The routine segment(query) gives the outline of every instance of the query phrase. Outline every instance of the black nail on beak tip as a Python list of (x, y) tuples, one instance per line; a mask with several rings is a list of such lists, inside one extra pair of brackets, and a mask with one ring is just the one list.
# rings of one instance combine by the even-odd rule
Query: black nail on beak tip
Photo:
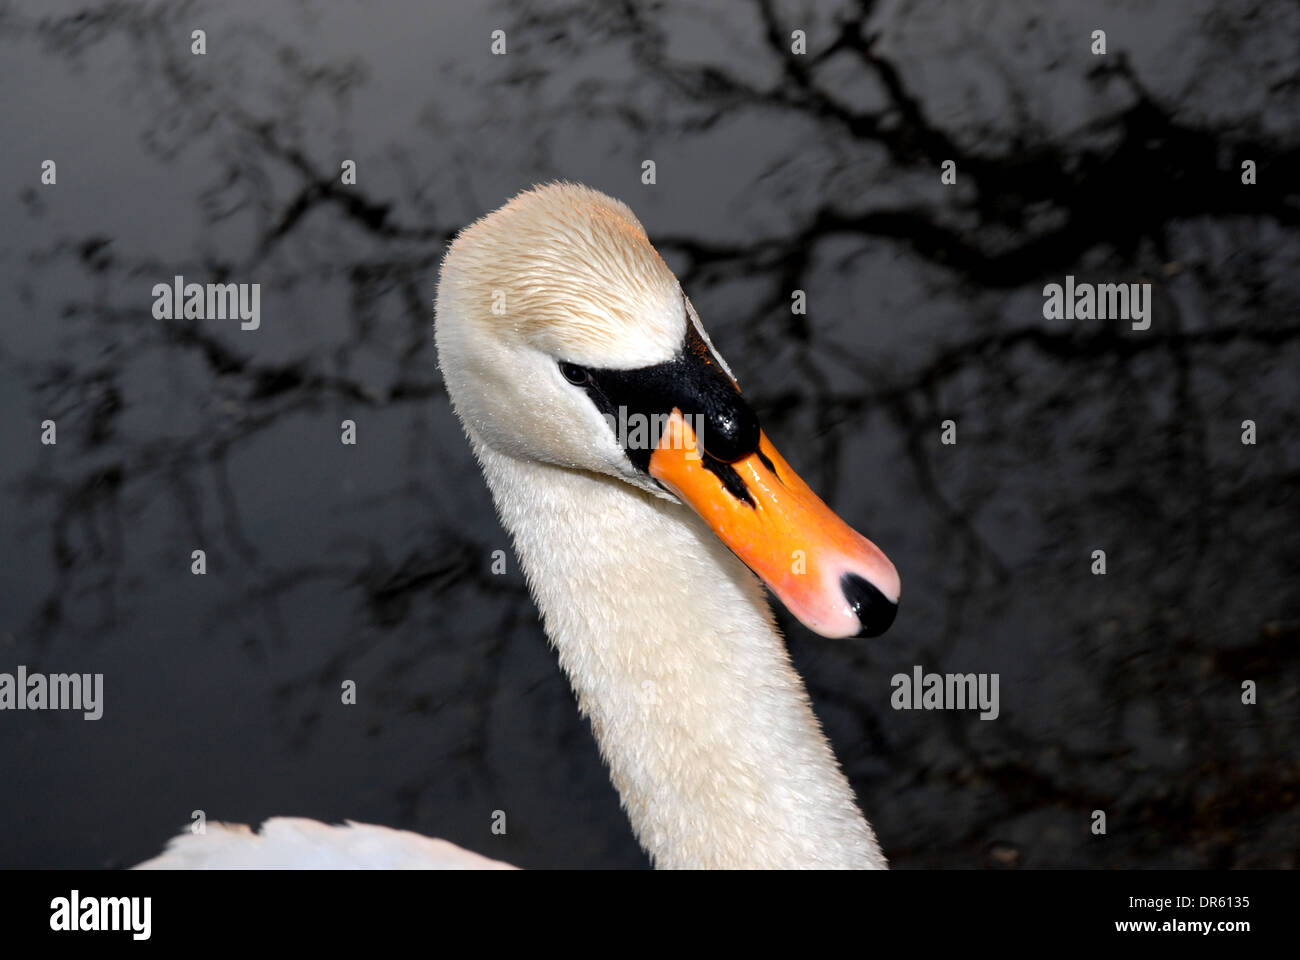
[(861, 625), (861, 630), (856, 636), (863, 637), (873, 637), (881, 635), (892, 625), (897, 613), (898, 606), (889, 600), (874, 586), (860, 576), (848, 572), (841, 579), (841, 586)]

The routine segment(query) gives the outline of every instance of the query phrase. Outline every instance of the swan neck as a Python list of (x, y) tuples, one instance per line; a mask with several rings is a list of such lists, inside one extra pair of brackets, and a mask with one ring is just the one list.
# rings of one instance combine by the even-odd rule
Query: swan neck
[(513, 458), (475, 442), (476, 453), (562, 666), (589, 721), (638, 840), (658, 867), (885, 867), (884, 858), (812, 710), (802, 680), (794, 670), (756, 578), (684, 507), (610, 478)]

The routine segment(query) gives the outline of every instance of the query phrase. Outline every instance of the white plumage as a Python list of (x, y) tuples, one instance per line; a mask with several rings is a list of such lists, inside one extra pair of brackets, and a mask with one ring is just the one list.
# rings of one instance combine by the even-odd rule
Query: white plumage
[(508, 864), (475, 854), (448, 842), (386, 827), (353, 823), (333, 827), (310, 819), (278, 817), (266, 820), (256, 834), (245, 824), (210, 823), (202, 835), (186, 831), (171, 840), (162, 854), (135, 867), (144, 870), (173, 869), (515, 869)]

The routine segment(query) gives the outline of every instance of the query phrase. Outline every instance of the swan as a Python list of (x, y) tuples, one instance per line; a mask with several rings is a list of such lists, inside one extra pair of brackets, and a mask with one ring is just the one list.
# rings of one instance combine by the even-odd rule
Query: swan
[[(513, 545), (548, 636), (593, 731), (638, 841), (658, 868), (886, 868), (886, 859), (823, 733), (767, 605), (763, 584), (805, 625), (828, 639), (879, 635), (895, 618), (900, 592), (899, 574), (879, 548), (845, 524), (806, 485), (772, 445), (681, 287), (626, 204), (585, 186), (560, 181), (528, 189), (460, 232), (443, 259), (434, 314), (438, 361), (451, 400)], [(254, 833), (246, 827), (209, 825), (206, 835), (183, 834), (145, 867), (233, 865), (504, 866), (446, 843), (380, 827), (275, 818)]]

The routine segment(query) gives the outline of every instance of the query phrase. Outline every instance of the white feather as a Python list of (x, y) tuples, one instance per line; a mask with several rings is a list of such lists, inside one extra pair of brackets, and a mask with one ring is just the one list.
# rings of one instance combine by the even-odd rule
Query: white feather
[(196, 869), (515, 869), (508, 864), (472, 853), (446, 841), (386, 827), (349, 822), (334, 827), (310, 819), (281, 817), (267, 820), (255, 834), (247, 825), (210, 823), (202, 835), (186, 831), (173, 839), (162, 854), (135, 867), (142, 870)]

